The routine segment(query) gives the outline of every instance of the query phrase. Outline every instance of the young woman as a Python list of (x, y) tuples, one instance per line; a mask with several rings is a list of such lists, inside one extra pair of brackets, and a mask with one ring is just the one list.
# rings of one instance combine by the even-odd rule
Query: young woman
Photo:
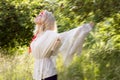
[(57, 28), (55, 19), (52, 13), (46, 10), (41, 12), (40, 12), (38, 16), (36, 17), (34, 21), (36, 25), (35, 28), (34, 32), (34, 36), (30, 45), (30, 51), (34, 57), (35, 59), (34, 69), (34, 73), (33, 78), (36, 80), (57, 80), (57, 73), (53, 60), (54, 56), (55, 56), (59, 53), (61, 53), (63, 57), (64, 60), (63, 60), (66, 65), (69, 64), (72, 59), (72, 58), (75, 53), (79, 54), (81, 52), (82, 46), (84, 39), (86, 36), (91, 30), (94, 24), (93, 23), (85, 24), (80, 27), (78, 27), (69, 31), (68, 31), (61, 33), (57, 33)]

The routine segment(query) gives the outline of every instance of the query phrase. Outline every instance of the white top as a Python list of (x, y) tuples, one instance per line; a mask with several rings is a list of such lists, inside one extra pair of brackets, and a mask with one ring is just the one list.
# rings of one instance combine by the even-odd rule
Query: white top
[[(61, 53), (63, 57), (64, 60), (63, 60), (65, 64), (69, 64), (71, 62), (72, 58), (75, 53), (79, 54), (81, 52), (83, 43), (85, 36), (89, 33), (92, 28), (90, 25), (91, 24), (85, 24), (80, 27), (78, 27), (69, 31), (63, 32), (64, 33), (59, 33), (59, 34), (55, 32), (49, 30), (45, 32), (42, 35), (38, 34), (37, 38), (31, 43), (32, 55), (34, 56), (35, 60), (34, 69), (34, 73), (33, 78), (36, 80), (40, 80), (54, 75), (57, 74), (55, 67), (55, 66), (52, 60), (53, 56), (58, 55), (56, 54)], [(58, 38), (61, 40), (61, 44), (60, 42), (59, 47), (55, 48), (54, 52), (51, 52), (52, 49), (56, 42)]]

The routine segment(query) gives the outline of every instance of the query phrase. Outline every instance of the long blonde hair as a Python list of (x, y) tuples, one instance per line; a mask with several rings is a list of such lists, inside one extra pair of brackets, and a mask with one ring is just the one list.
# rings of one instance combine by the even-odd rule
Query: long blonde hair
[(56, 21), (52, 13), (46, 10), (44, 10), (45, 17), (43, 17), (44, 19), (43, 18), (41, 23), (43, 23), (39, 26), (36, 24), (34, 31), (34, 35), (37, 34), (38, 30), (40, 32), (38, 33), (43, 32), (47, 30), (51, 30), (57, 32), (57, 28)]

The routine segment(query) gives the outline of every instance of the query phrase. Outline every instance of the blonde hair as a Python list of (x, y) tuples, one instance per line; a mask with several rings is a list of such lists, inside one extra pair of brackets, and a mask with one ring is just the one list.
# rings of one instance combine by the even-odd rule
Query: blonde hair
[(41, 23), (43, 23), (39, 26), (36, 24), (34, 31), (34, 34), (37, 34), (38, 30), (40, 32), (43, 32), (47, 30), (51, 30), (57, 32), (57, 28), (56, 21), (52, 13), (47, 11), (46, 9), (44, 12), (44, 16), (45, 15), (41, 20)]

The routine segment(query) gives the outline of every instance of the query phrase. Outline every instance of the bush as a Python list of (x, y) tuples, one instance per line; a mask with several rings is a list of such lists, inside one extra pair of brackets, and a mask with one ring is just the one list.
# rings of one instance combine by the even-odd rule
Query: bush
[(86, 53), (86, 50), (80, 57), (76, 57), (72, 64), (67, 68), (64, 68), (64, 72), (63, 70), (59, 75), (59, 80), (64, 80), (62, 79), (67, 80), (119, 80), (120, 78), (120, 65), (119, 61), (120, 57), (120, 53), (119, 55), (120, 51), (117, 49), (118, 50), (114, 49), (94, 49), (96, 50), (88, 51), (88, 53)]

